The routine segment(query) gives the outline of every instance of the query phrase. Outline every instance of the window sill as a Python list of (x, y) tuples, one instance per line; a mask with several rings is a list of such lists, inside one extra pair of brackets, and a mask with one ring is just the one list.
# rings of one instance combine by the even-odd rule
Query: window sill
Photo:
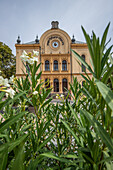
[(59, 72), (59, 70), (54, 70), (51, 72)]

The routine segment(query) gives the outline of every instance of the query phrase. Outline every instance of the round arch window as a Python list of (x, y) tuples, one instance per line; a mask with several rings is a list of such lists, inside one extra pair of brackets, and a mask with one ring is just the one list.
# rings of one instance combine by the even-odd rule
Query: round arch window
[(45, 63), (45, 71), (49, 71), (50, 69), (50, 65), (48, 60), (46, 60)]
[(69, 88), (68, 87), (67, 79), (65, 77), (62, 81), (62, 88), (63, 92), (67, 91), (65, 90)]
[(56, 60), (54, 60), (54, 71), (58, 71), (58, 61)]
[(59, 92), (59, 80), (58, 79), (54, 79), (54, 92)]
[(67, 69), (67, 62), (68, 61), (64, 60), (62, 62), (62, 71), (66, 71)]

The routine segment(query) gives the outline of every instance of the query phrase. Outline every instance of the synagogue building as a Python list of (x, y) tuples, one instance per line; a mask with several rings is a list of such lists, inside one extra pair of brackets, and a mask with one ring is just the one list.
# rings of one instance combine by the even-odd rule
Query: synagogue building
[(84, 81), (80, 73), (85, 74), (85, 70), (89, 76), (90, 74), (82, 64), (82, 68), (77, 61), (75, 56), (72, 52), (71, 49), (75, 51), (80, 55), (81, 55), (84, 60), (90, 65), (90, 60), (88, 48), (86, 43), (78, 41), (73, 36), (71, 40), (70, 36), (65, 31), (59, 28), (59, 24), (58, 21), (52, 21), (51, 26), (51, 28), (42, 34), (39, 41), (38, 37), (37, 35), (35, 41), (30, 42), (21, 44), (20, 37), (18, 37), (17, 42), (15, 45), (16, 49), (16, 75), (17, 77), (24, 76), (22, 70), (26, 71), (23, 65), (20, 57), (24, 49), (28, 54), (29, 52), (33, 53), (33, 50), (38, 51), (39, 51), (38, 62), (42, 64), (37, 73), (38, 74), (41, 70), (42, 72), (41, 79), (45, 81), (46, 83), (49, 79), (49, 84), (46, 86), (51, 87), (53, 87), (52, 93), (65, 93), (65, 89), (69, 89), (69, 83), (72, 83), (73, 79), (73, 76), (77, 78), (79, 82), (80, 82)]

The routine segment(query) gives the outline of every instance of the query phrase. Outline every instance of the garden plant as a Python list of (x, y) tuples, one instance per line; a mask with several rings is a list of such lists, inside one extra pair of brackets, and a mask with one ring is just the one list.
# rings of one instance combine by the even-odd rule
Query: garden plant
[[(83, 27), (82, 28), (90, 54), (91, 66), (86, 63), (79, 54), (74, 51), (71, 51), (75, 54), (75, 58), (82, 67), (82, 63), (92, 75), (90, 78), (86, 72), (85, 76), (81, 74), (84, 80), (83, 84), (77, 81), (76, 77), (73, 77), (73, 81), (70, 84), (69, 90), (67, 90), (68, 94), (66, 98), (62, 95), (57, 95), (57, 97), (62, 102), (58, 103), (52, 103), (52, 97), (48, 97), (52, 91), (52, 87), (47, 88), (45, 82), (41, 78), (41, 71), (38, 75), (37, 72), (41, 64), (38, 64), (38, 52), (33, 51), (33, 54), (23, 51), (21, 58), (26, 69), (26, 72), (23, 71), (24, 77), (17, 78), (12, 76), (9, 80), (0, 76), (0, 112), (1, 116), (0, 125), (0, 170), (12, 169), (21, 170), (62, 170), (81, 170), (85, 169), (101, 170), (105, 169), (112, 170), (113, 168), (113, 60), (111, 51), (112, 46), (108, 47), (107, 38), (108, 31), (110, 24), (108, 24), (104, 32), (101, 40), (93, 33), (92, 38), (88, 35)], [(67, 98), (71, 95), (71, 101)], [(30, 110), (31, 107), (33, 111)]]

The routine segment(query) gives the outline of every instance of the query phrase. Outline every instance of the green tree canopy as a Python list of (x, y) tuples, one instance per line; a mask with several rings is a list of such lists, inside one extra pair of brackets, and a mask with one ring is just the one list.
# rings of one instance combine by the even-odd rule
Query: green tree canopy
[(2, 42), (0, 42), (0, 66), (1, 74), (4, 78), (8, 78), (15, 74), (16, 68), (16, 61), (15, 57), (12, 53), (12, 51), (7, 45)]

